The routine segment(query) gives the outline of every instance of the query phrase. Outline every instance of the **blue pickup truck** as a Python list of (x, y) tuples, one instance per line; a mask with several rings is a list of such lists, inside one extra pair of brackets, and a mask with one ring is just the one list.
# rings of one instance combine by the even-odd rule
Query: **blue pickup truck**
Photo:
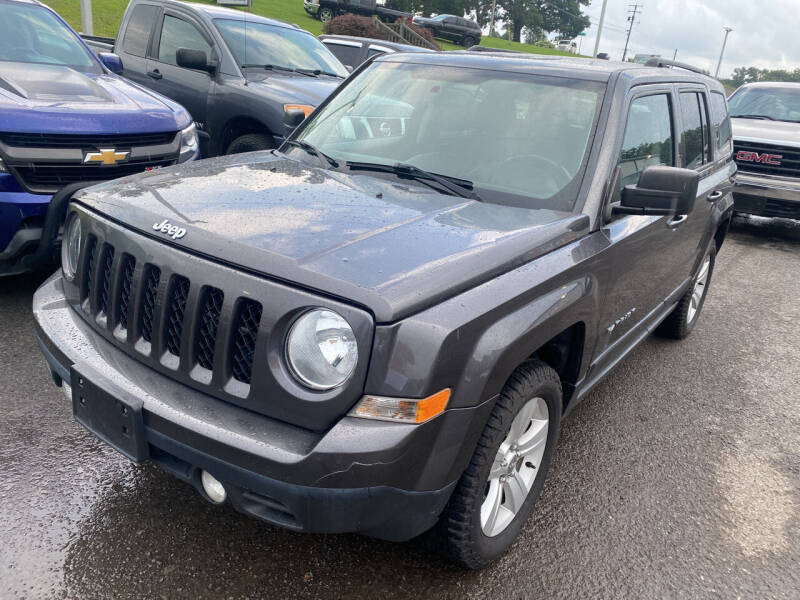
[(181, 105), (117, 75), (123, 69), (120, 58), (112, 54), (95, 54), (55, 12), (35, 0), (0, 0), (0, 277), (49, 266), (58, 251), (66, 201), (81, 186), (195, 159), (198, 153), (197, 133), (189, 113)]

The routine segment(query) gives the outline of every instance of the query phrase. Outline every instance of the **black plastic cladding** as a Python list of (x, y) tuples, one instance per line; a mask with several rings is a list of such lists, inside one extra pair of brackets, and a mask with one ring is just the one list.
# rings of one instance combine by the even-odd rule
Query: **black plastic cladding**
[[(361, 395), (372, 343), (373, 319), (364, 310), (210, 262), (173, 247), (164, 241), (129, 231), (77, 204), (72, 205), (80, 214), (87, 240), (83, 260), (85, 267), (77, 277), (80, 286), (65, 283), (65, 293), (73, 308), (88, 298), (79, 314), (110, 342), (143, 363), (191, 387), (246, 408), (310, 429), (325, 430), (346, 413)], [(361, 357), (352, 378), (343, 386), (325, 393), (305, 388), (292, 377), (284, 359), (284, 338), (295, 318), (312, 307), (330, 308), (345, 317), (354, 329)], [(110, 259), (107, 315), (101, 312), (98, 265), (107, 249), (114, 249)]]

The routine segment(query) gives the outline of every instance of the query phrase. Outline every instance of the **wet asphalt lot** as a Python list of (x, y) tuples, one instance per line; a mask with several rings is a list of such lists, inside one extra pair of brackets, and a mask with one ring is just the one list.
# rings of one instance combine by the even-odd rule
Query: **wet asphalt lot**
[(417, 541), (398, 545), (356, 536), (312, 536), (287, 532), (205, 503), (191, 488), (152, 467), (134, 466), (73, 422), (68, 401), (52, 383), (34, 341), (30, 300), (41, 277), (18, 277), (0, 283), (0, 598), (410, 598), (800, 598), (800, 224), (784, 220), (737, 220), (720, 255), (703, 315), (693, 335), (683, 343), (649, 338), (567, 418), (543, 495), (521, 539), (503, 559), (482, 573), (455, 570)]

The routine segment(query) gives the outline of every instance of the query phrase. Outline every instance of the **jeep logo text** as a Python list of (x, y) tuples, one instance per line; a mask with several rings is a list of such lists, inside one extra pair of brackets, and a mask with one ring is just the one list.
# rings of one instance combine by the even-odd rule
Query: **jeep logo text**
[(153, 229), (159, 232), (170, 236), (176, 240), (181, 238), (186, 235), (186, 229), (179, 227), (175, 225), (171, 225), (166, 219), (160, 223), (156, 223), (153, 225)]

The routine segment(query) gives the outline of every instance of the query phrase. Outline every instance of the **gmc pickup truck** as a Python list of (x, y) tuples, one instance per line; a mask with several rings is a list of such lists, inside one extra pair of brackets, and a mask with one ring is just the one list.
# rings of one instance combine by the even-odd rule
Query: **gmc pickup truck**
[[(122, 58), (125, 77), (177, 101), (187, 108), (197, 125), (202, 154), (206, 157), (272, 148), (281, 143), (287, 134), (341, 83), (349, 72), (314, 36), (295, 25), (228, 8), (169, 0), (132, 0), (126, 9), (113, 49)], [(89, 44), (102, 45), (104, 40), (90, 37)]]
[(771, 82), (747, 84), (739, 88), (729, 99), (733, 128), (734, 156), (739, 167), (734, 192), (735, 210), (740, 213), (769, 217), (780, 217), (800, 219), (800, 83)]
[[(400, 542), (429, 531), (457, 564), (478, 569), (500, 556), (517, 537), (534, 508), (556, 447), (561, 419), (651, 331), (682, 339), (696, 329), (732, 212), (730, 192), (736, 167), (717, 133), (727, 127), (724, 90), (717, 80), (683, 69), (533, 55), (458, 52), (384, 55), (362, 66), (276, 150), (222, 158), (97, 186), (74, 195), (67, 219), (62, 269), (41, 286), (33, 300), (37, 338), (55, 381), (62, 386), (78, 422), (134, 461), (152, 461), (187, 482), (208, 500), (298, 532), (358, 532)], [(401, 122), (377, 137), (364, 124), (364, 115), (379, 110)]]
[(32, 0), (1, 0), (0, 5), (0, 195), (0, 277), (51, 266), (57, 258), (60, 236), (68, 196), (59, 192), (66, 188), (66, 194), (87, 183), (110, 179), (191, 160), (197, 156), (198, 148), (195, 128), (187, 112), (180, 105), (117, 76), (122, 67), (118, 56), (111, 54), (95, 55), (58, 15), (46, 6)]

